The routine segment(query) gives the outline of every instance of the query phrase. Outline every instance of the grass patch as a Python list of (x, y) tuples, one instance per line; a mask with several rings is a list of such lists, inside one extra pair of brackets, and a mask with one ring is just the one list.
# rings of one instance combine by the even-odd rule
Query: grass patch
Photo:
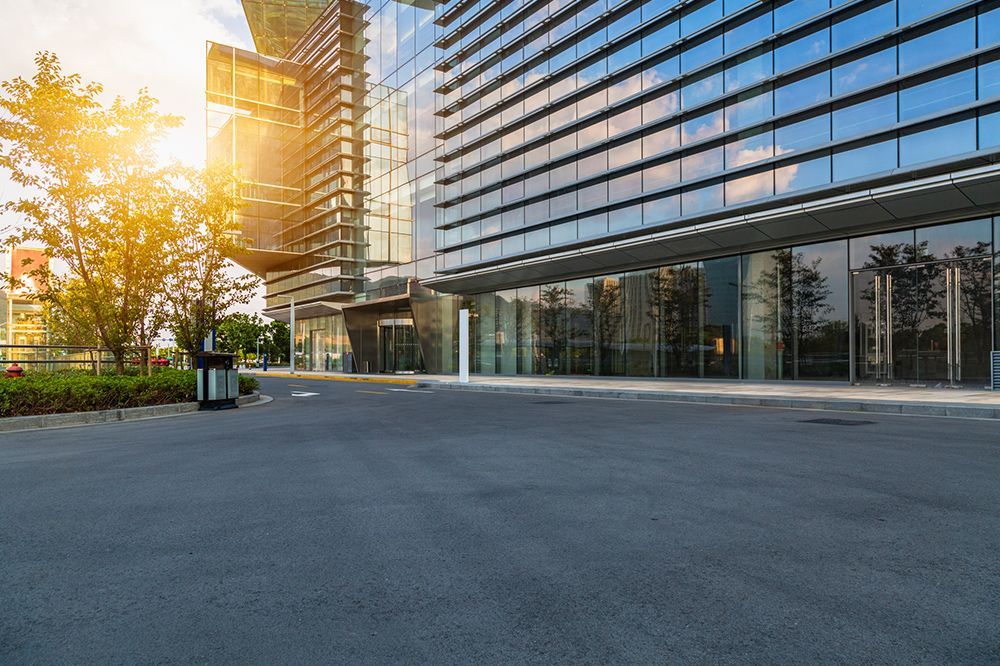
[[(191, 402), (196, 400), (197, 371), (191, 370), (159, 369), (150, 376), (97, 376), (86, 372), (32, 373), (18, 379), (0, 379), (0, 417), (39, 415), (103, 410)], [(239, 380), (240, 394), (248, 394), (260, 387), (256, 378), (240, 375)]]

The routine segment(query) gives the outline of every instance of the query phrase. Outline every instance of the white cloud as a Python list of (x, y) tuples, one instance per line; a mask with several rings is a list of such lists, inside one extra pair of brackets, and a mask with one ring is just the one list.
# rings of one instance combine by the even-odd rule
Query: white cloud
[[(109, 100), (115, 96), (133, 97), (140, 88), (146, 87), (160, 102), (160, 111), (182, 116), (185, 122), (163, 141), (160, 152), (164, 159), (177, 159), (187, 164), (203, 165), (205, 149), (204, 124), (205, 42), (214, 41), (253, 49), (239, 0), (0, 0), (0, 12), (4, 25), (4, 38), (0, 42), (0, 81), (22, 76), (29, 79), (34, 72), (34, 58), (37, 51), (48, 50), (59, 55), (65, 71), (79, 73), (84, 81), (96, 81), (103, 84)], [(0, 174), (0, 201), (17, 195), (17, 188)], [(16, 220), (0, 219), (0, 229)]]

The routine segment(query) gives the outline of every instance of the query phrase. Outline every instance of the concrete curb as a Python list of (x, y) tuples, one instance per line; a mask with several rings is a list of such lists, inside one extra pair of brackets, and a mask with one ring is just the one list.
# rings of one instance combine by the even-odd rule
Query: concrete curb
[(281, 372), (277, 372), (257, 373), (249, 372), (245, 374), (259, 378), (265, 378), (269, 377), (287, 379), (351, 382), (392, 384), (412, 386), (418, 384), (420, 380), (416, 379), (404, 379), (393, 377), (359, 376), (337, 376), (323, 375), (293, 374)]
[[(101, 424), (157, 418), (193, 413), (199, 411), (199, 402), (186, 402), (163, 405), (82, 412), (0, 418), (0, 433), (39, 429)], [(274, 399), (267, 396), (261, 396), (256, 390), (253, 394), (241, 396), (237, 399), (238, 406), (254, 406), (264, 404)]]
[(877, 400), (861, 401), (844, 399), (775, 397), (676, 392), (672, 391), (621, 390), (586, 388), (519, 386), (492, 384), (423, 381), (418, 383), (418, 387), (466, 391), (509, 393), (531, 395), (661, 401), (727, 405), (836, 411), (848, 412), (983, 419), (1000, 419), (1000, 409), (989, 406), (926, 402), (910, 402)]

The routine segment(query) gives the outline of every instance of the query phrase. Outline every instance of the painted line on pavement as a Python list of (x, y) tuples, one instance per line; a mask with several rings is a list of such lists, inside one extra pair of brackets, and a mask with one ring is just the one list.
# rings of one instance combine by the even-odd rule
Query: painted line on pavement
[(417, 393), (421, 393), (432, 394), (433, 391), (422, 390), (416, 389), (409, 389), (387, 388), (388, 391), (398, 392)]
[(386, 395), (386, 393), (381, 391), (358, 390), (357, 390), (356, 392), (359, 393), (371, 394), (380, 395)]

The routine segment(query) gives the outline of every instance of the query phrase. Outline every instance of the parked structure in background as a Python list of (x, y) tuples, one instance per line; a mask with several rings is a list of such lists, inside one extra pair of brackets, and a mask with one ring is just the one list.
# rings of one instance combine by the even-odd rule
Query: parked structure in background
[(240, 262), (266, 279), (269, 315), (287, 319), (289, 295), (297, 302), (295, 339), (303, 368), (342, 369), (348, 353), (356, 370), (456, 372), (458, 309), (470, 309), (472, 372), (738, 378), (983, 387), (990, 351), (997, 343), (1000, 180), (1000, 7), (996, 0), (783, 0), (418, 2), (326, 2), (245, 2), (259, 54), (210, 43), (207, 54), (209, 157), (238, 163), (249, 182), (243, 219), (249, 250)]
[[(22, 286), (11, 289), (5, 283), (0, 285), (0, 345), (45, 345), (48, 341), (43, 305), (31, 298), (30, 294), (38, 290), (38, 285), (33, 284), (32, 278), (26, 274), (41, 265), (47, 265), (47, 258), (41, 250), (27, 247), (11, 247), (0, 253), (0, 274), (11, 275), (15, 282), (20, 281)], [(32, 263), (25, 265), (26, 260)]]

